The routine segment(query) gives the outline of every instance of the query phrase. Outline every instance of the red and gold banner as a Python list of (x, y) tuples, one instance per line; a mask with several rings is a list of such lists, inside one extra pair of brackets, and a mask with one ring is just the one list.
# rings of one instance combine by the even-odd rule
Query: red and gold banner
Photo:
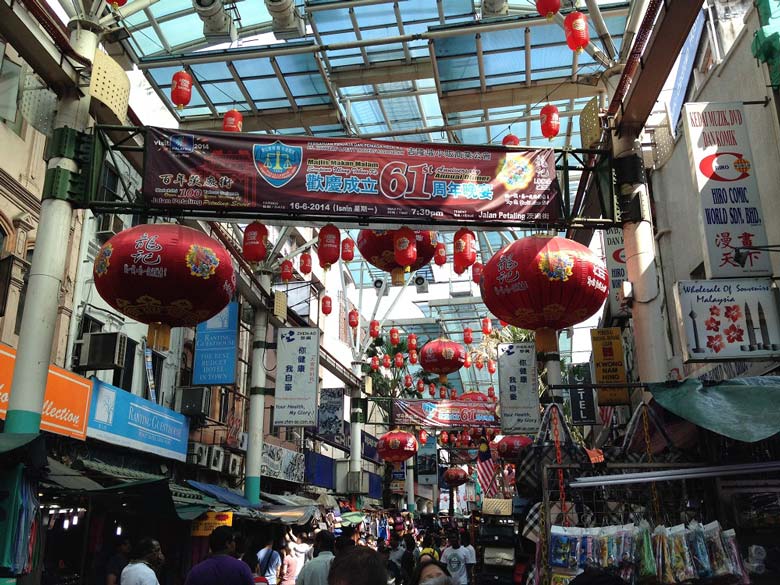
[(467, 426), (498, 426), (498, 417), (496, 411), (496, 403), (492, 402), (480, 403), (461, 401), (439, 400), (434, 401), (424, 400), (409, 400), (399, 399), (393, 401), (393, 407), (394, 423), (401, 425), (416, 425), (434, 428), (445, 428)]
[(293, 214), (318, 215), (330, 218), (356, 218), (365, 217), (412, 222), (550, 223), (559, 219), (561, 192), (555, 169), (555, 152), (551, 149), (527, 150), (496, 147), (277, 136), (210, 132), (186, 133), (173, 129), (151, 128), (148, 135), (143, 190), (146, 203), (156, 208), (251, 211), (269, 216)]

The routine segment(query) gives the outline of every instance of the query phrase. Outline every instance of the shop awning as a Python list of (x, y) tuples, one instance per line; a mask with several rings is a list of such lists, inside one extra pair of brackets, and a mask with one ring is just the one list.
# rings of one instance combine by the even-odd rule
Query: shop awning
[(362, 523), (365, 517), (365, 515), (361, 512), (349, 512), (341, 515), (341, 519), (342, 525), (348, 525), (346, 526), (356, 525)]
[(317, 510), (316, 506), (270, 506), (258, 512), (258, 518), (264, 521), (281, 523), (287, 525), (303, 525), (308, 523), (316, 516)]
[(258, 507), (249, 502), (243, 495), (231, 490), (217, 485), (191, 480), (186, 480), (189, 485), (217, 499), (218, 501), (232, 506), (250, 508), (254, 508)]
[(328, 509), (333, 509), (339, 507), (338, 502), (336, 498), (329, 494), (320, 494), (317, 500), (318, 503)]
[(310, 498), (302, 496), (291, 494), (284, 495), (261, 492), (261, 499), (263, 499), (274, 504), (297, 507), (304, 506), (317, 505), (318, 502)]
[(744, 442), (757, 442), (780, 432), (780, 377), (770, 376), (736, 378), (706, 387), (700, 380), (687, 380), (676, 385), (651, 384), (650, 389), (656, 401), (665, 409), (707, 430)]
[(67, 490), (76, 491), (86, 491), (99, 490), (104, 487), (97, 482), (87, 477), (78, 471), (48, 456), (47, 464), (49, 471), (44, 480), (45, 482), (52, 483)]

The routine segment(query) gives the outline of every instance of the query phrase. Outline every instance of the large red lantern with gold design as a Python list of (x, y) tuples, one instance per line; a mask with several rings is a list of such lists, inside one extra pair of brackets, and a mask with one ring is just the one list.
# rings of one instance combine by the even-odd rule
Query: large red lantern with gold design
[(393, 430), (379, 438), (377, 442), (377, 452), (385, 461), (394, 462), (400, 462), (405, 461), (416, 454), (418, 449), (418, 442), (414, 435), (408, 432), (399, 430)]
[(518, 435), (506, 435), (499, 440), (496, 445), (496, 450), (500, 457), (507, 460), (517, 460), (525, 454), (525, 450), (533, 443), (532, 439), (526, 436)]
[[(403, 277), (407, 265), (399, 263), (396, 259), (394, 241), (394, 236), (397, 230), (380, 231), (363, 229), (358, 233), (357, 246), (365, 260), (374, 266), (391, 274), (394, 284), (403, 284)], [(411, 270), (416, 270), (429, 263), (433, 257), (437, 242), (436, 233), (429, 230), (413, 230), (415, 237), (416, 259), (408, 265)]]
[(255, 263), (261, 262), (266, 259), (268, 242), (268, 231), (267, 227), (259, 222), (253, 222), (245, 228), (243, 237), (242, 250), (243, 256), (248, 262)]
[(542, 135), (550, 140), (554, 138), (558, 135), (560, 128), (560, 118), (558, 108), (551, 104), (547, 104), (541, 109), (540, 116), (540, 122)]
[(338, 228), (332, 224), (327, 224), (318, 232), (318, 241), (317, 254), (320, 267), (327, 271), (332, 265), (338, 261), (340, 254), (340, 249), (341, 243), (340, 232)]
[(463, 274), (467, 268), (473, 265), (476, 260), (475, 235), (469, 228), (460, 228), (455, 234), (453, 242), (453, 247), (454, 269), (457, 275)]
[(581, 52), (589, 43), (589, 33), (587, 16), (579, 11), (573, 11), (567, 15), (564, 21), (564, 27), (567, 45), (573, 51)]
[(299, 263), (299, 269), (302, 274), (306, 275), (311, 273), (312, 267), (312, 261), (311, 254), (307, 252), (303, 252), (300, 256)]
[(400, 334), (398, 329), (394, 327), (392, 327), (389, 332), (389, 337), (391, 345), (395, 346), (399, 344), (400, 342)]
[(466, 483), (468, 480), (468, 475), (465, 470), (458, 467), (454, 467), (446, 470), (443, 477), (448, 487), (455, 488)]
[(108, 240), (100, 249), (94, 261), (93, 278), (98, 292), (106, 302), (121, 313), (137, 321), (148, 324), (159, 323), (169, 327), (192, 326), (209, 319), (221, 311), (231, 299), (236, 289), (236, 279), (230, 255), (220, 243), (199, 231), (177, 224), (144, 224), (123, 231)]
[(343, 239), (341, 243), (341, 259), (345, 262), (351, 262), (354, 258), (355, 241), (348, 237)]
[(447, 263), (446, 245), (442, 242), (438, 242), (435, 247), (434, 257), (434, 261), (437, 266), (442, 266)]
[(439, 338), (425, 344), (421, 350), (420, 357), (420, 362), (422, 367), (425, 371), (439, 374), (441, 383), (446, 381), (448, 374), (456, 371), (462, 367), (464, 363), (466, 355), (466, 351), (464, 346), (451, 340), (443, 338)]
[(404, 272), (410, 272), (411, 266), (416, 262), (417, 256), (417, 250), (416, 235), (414, 231), (405, 226), (398, 229), (393, 232), (393, 243), (394, 259), (396, 263), (404, 269)]

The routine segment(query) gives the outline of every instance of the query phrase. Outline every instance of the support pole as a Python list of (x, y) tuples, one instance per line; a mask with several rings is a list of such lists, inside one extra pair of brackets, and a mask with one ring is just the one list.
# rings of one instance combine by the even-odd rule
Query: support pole
[[(38, 433), (55, 330), (62, 282), (70, 248), (68, 242), (73, 213), (71, 204), (62, 193), (56, 192), (44, 199), (42, 203), (35, 247), (29, 275), (28, 290), (22, 320), (16, 361), (19, 365), (14, 371), (5, 426), (5, 433)], [(73, 95), (63, 96), (58, 102), (54, 127), (56, 131), (62, 129), (85, 131), (90, 119), (89, 108), (90, 96), (86, 94), (80, 97)], [(70, 43), (77, 53), (91, 62), (94, 58), (99, 36), (79, 23), (70, 22)], [(48, 160), (47, 182), (49, 172), (59, 169), (63, 172), (77, 173), (79, 169), (76, 160), (59, 156)]]
[(416, 509), (414, 487), (415, 479), (414, 475), (415, 471), (414, 461), (414, 457), (410, 457), (406, 462), (405, 486), (407, 494), (407, 511), (415, 513)]
[[(349, 469), (351, 473), (362, 471), (362, 436), (363, 420), (365, 420), (366, 414), (363, 410), (360, 385), (356, 388), (352, 388), (350, 394), (350, 419), (351, 423), (350, 428), (351, 440)], [(359, 358), (352, 362), (352, 370), (355, 375), (362, 380), (362, 362)]]
[[(538, 358), (543, 364), (547, 373), (547, 385), (560, 385), (562, 381), (561, 364), (558, 343), (558, 332), (551, 329), (544, 328), (536, 331), (535, 336), (536, 349)], [(549, 390), (550, 398), (554, 396), (553, 389)]]

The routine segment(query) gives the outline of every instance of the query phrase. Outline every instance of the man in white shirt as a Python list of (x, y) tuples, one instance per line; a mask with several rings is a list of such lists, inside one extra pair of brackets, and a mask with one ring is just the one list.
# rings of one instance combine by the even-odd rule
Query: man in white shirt
[(461, 547), (458, 532), (453, 532), (449, 537), (450, 546), (443, 551), (441, 557), (441, 562), (445, 564), (449, 571), (454, 585), (468, 585), (468, 578), (467, 565), (469, 556), (465, 548)]
[(128, 564), (122, 571), (120, 579), (121, 585), (159, 585), (155, 571), (162, 567), (165, 559), (158, 541), (151, 538), (143, 538), (137, 544), (133, 552), (132, 558)]
[(473, 546), (470, 542), (470, 536), (468, 532), (464, 532), (461, 538), (462, 547), (467, 553), (467, 572), (469, 583), (474, 583), (474, 570), (476, 563), (476, 552)]
[(315, 535), (314, 546), (315, 557), (304, 565), (297, 577), (295, 581), (296, 585), (328, 585), (328, 575), (334, 556), (333, 552), (334, 548), (334, 538), (333, 534), (324, 530)]
[(293, 533), (291, 528), (286, 536), (293, 554), (296, 560), (296, 566), (295, 577), (297, 578), (306, 561), (311, 546)]

